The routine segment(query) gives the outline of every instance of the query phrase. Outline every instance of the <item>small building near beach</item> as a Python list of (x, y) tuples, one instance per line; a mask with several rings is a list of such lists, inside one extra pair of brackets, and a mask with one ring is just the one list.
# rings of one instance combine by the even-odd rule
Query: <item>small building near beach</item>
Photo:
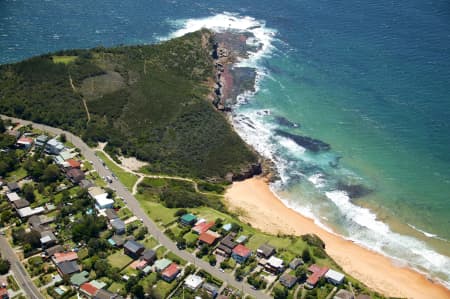
[(282, 285), (288, 288), (292, 288), (296, 283), (297, 281), (297, 277), (294, 276), (286, 273), (280, 277), (280, 280), (279, 280)]
[(345, 275), (337, 271), (331, 269), (325, 274), (325, 278), (331, 283), (335, 285), (339, 285), (343, 283), (345, 278)]
[(276, 253), (276, 251), (274, 247), (268, 244), (262, 244), (257, 250), (257, 256), (263, 258), (267, 259), (271, 257), (272, 255)]
[[(353, 294), (353, 293), (350, 292), (344, 289), (340, 289), (333, 297), (333, 299), (353, 299), (355, 298)], [(369, 299), (371, 298), (369, 297), (368, 297)]]
[(197, 217), (194, 215), (190, 213), (189, 213), (181, 216), (180, 219), (181, 224), (189, 226), (191, 226), (195, 224), (197, 220)]
[(310, 289), (314, 288), (319, 280), (328, 272), (329, 268), (327, 267), (322, 267), (316, 264), (312, 264), (308, 269), (308, 270), (311, 274), (310, 275), (307, 279), (305, 286), (306, 288)]
[(232, 255), (231, 255), (234, 260), (239, 263), (245, 263), (245, 262), (251, 255), (252, 251), (248, 248), (241, 244), (238, 244), (232, 251)]
[(164, 281), (169, 282), (173, 281), (180, 272), (181, 270), (179, 266), (175, 263), (171, 263), (163, 272), (162, 270), (161, 276)]

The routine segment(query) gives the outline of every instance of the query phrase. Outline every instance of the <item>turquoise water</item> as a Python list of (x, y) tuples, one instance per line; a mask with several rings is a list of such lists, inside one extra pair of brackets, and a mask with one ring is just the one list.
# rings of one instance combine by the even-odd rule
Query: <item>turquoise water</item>
[[(257, 67), (260, 74), (257, 93), (241, 97), (242, 103), (234, 112), (234, 124), (241, 136), (261, 152), (275, 160), (282, 179), (272, 186), (288, 205), (313, 218), (319, 223), (363, 245), (393, 257), (399, 262), (410, 265), (450, 284), (450, 124), (450, 9), (448, 1), (357, 1), (268, 1), (232, 0), (221, 3), (197, 1), (81, 1), (0, 1), (0, 63), (12, 62), (34, 55), (61, 49), (156, 42), (173, 34), (193, 30), (199, 26), (248, 29), (256, 34), (265, 49), (242, 64)], [(300, 128), (281, 128), (289, 132), (318, 139), (332, 145), (329, 152), (313, 153), (274, 133), (279, 127), (274, 116), (282, 116), (300, 124)], [(363, 186), (373, 192), (359, 198), (351, 198), (341, 189), (343, 183)]]

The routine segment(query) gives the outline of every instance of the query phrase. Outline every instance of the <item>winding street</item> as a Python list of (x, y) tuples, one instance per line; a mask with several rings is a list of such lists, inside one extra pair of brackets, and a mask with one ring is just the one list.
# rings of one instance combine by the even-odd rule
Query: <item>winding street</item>
[[(127, 204), (129, 208), (137, 218), (141, 219), (143, 223), (148, 229), (149, 233), (153, 235), (160, 243), (175, 254), (194, 265), (206, 271), (225, 282), (230, 286), (234, 287), (255, 298), (267, 299), (272, 297), (258, 290), (254, 290), (251, 286), (244, 282), (237, 282), (232, 275), (220, 271), (206, 262), (198, 258), (189, 252), (178, 249), (173, 241), (167, 237), (147, 215), (143, 210), (137, 200), (129, 190), (118, 180), (113, 180), (110, 186), (116, 190), (117, 195), (123, 198)], [(94, 168), (100, 176), (112, 176), (111, 171), (105, 168), (100, 158), (96, 156), (95, 151), (82, 141), (82, 139), (69, 132), (56, 128), (2, 115), (0, 115), (3, 119), (9, 119), (17, 123), (24, 125), (32, 125), (37, 129), (48, 132), (55, 135), (65, 134), (68, 140), (75, 146), (80, 149), (82, 154), (87, 160), (92, 161)], [(42, 298), (40, 297), (29, 297), (32, 298)]]

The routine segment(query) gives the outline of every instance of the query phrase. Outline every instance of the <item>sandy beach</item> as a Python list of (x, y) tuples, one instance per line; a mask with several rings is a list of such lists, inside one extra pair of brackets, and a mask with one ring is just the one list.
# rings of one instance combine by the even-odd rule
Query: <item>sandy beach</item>
[(352, 242), (344, 239), (321, 228), (312, 220), (301, 215), (285, 206), (271, 191), (265, 178), (253, 178), (245, 181), (233, 183), (226, 193), (226, 201), (231, 209), (240, 209), (246, 212), (243, 220), (264, 231), (272, 233), (282, 233), (299, 235), (313, 233), (319, 236), (326, 244), (326, 249), (328, 253), (345, 271), (361, 281), (371, 288), (388, 296), (421, 299), (450, 299), (450, 291), (440, 284), (429, 281), (426, 277), (411, 269), (394, 265), (390, 259), (384, 256), (359, 246)]

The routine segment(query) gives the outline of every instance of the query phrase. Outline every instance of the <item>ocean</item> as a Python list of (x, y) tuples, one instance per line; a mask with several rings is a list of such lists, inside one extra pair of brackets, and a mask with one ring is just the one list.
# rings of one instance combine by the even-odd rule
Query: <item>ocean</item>
[[(0, 1), (0, 63), (10, 63), (35, 55), (62, 49), (153, 43), (203, 27), (219, 30), (246, 30), (252, 32), (261, 49), (238, 64), (257, 68), (256, 92), (241, 95), (233, 113), (233, 124), (240, 135), (262, 154), (276, 161), (279, 178), (271, 188), (288, 206), (313, 219), (320, 225), (366, 247), (391, 257), (400, 265), (408, 265), (450, 286), (450, 4), (446, 0), (424, 1), (351, 0), (345, 1), (266, 1), (234, 0), (218, 2), (196, 1), (85, 1)], [(330, 145), (331, 150), (315, 152), (306, 149), (285, 135), (277, 134), (277, 130), (322, 141)]]

